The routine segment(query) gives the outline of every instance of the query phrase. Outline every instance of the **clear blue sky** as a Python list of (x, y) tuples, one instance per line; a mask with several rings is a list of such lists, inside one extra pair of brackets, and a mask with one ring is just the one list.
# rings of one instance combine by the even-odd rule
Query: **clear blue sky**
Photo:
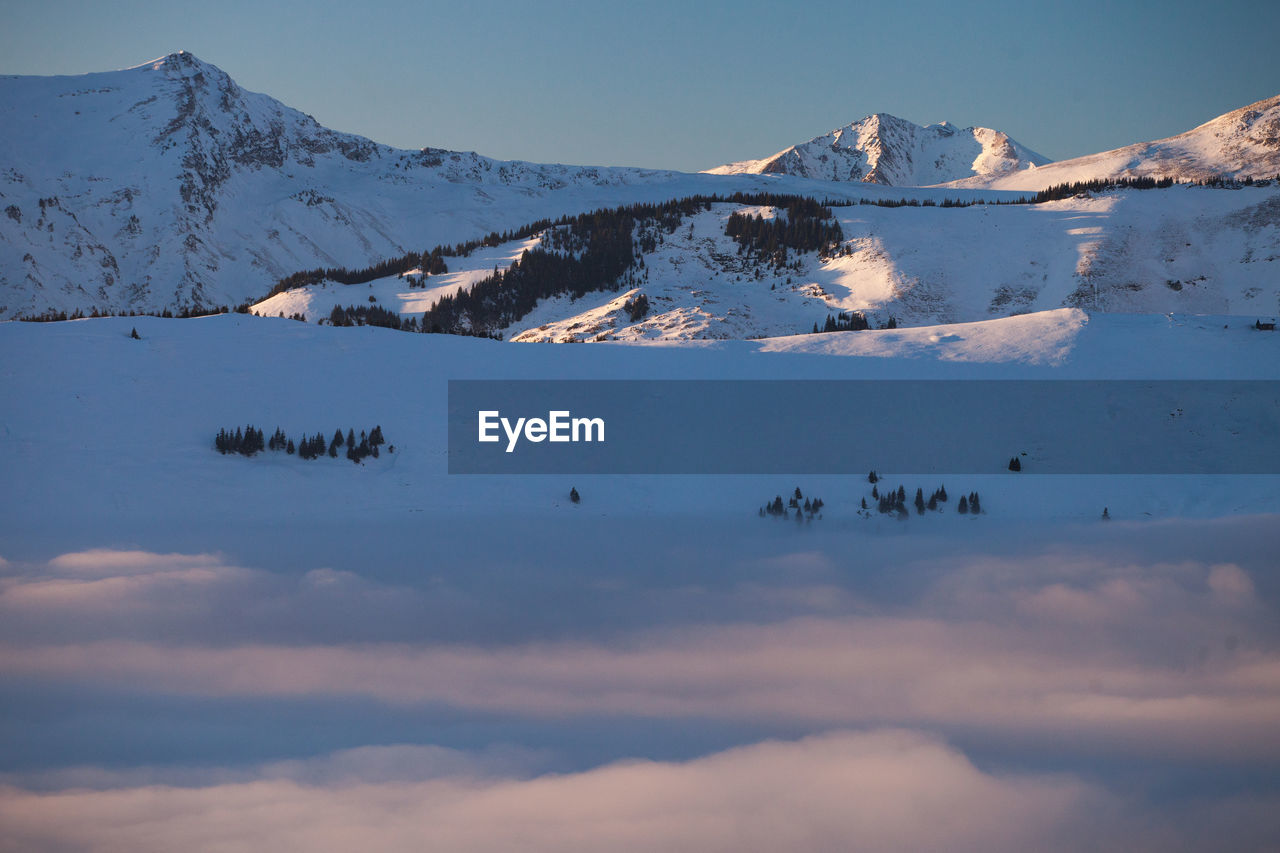
[(731, 160), (764, 156), (871, 113), (888, 112), (923, 124), (941, 121), (995, 127), (1050, 158), (1061, 159), (1179, 132), (1228, 110), (1280, 93), (1280, 2), (992, 2), (712, 2), (470, 2), (240, 2), (5, 0), (0, 18), (0, 74), (78, 73), (127, 67), (182, 48), (222, 68), (247, 89), (265, 92), (333, 127), (406, 148), (429, 146), (471, 150), (506, 159), (699, 170)]

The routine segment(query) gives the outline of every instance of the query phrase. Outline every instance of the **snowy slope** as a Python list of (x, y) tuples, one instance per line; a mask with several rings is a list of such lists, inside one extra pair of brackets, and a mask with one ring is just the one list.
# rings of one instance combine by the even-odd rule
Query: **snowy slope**
[(159, 310), (233, 305), (262, 297), (279, 277), (304, 269), (329, 266), (362, 267), (384, 258), (475, 238), (544, 218), (621, 204), (776, 185), (758, 178), (734, 181), (659, 171), (503, 162), (473, 154), (430, 149), (400, 150), (321, 127), (313, 119), (268, 97), (243, 90), (223, 71), (184, 52), (127, 70), (73, 77), (0, 77), (0, 318), (59, 310)]
[[(725, 232), (726, 219), (740, 206), (721, 204), (686, 220), (647, 255), (637, 280), (617, 290), (546, 300), (503, 334), (510, 341), (741, 339), (802, 333), (842, 310), (865, 312), (875, 325), (894, 317), (902, 326), (955, 323), (1071, 307), (1097, 312), (1232, 314), (1257, 318), (1280, 314), (1280, 186), (1233, 190), (1191, 187), (1105, 193), (1037, 205), (977, 206), (964, 208), (851, 206), (833, 208), (846, 238), (842, 253), (825, 261), (813, 253), (798, 258), (798, 270), (748, 262)], [(379, 305), (409, 315), (421, 314), (438, 295), (472, 283), (496, 266), (507, 267), (532, 242), (517, 241), (449, 262), (451, 274), (428, 278), (429, 290), (407, 288), (406, 279), (392, 277), (364, 285), (298, 289), (257, 304), (254, 311), (268, 315), (303, 313), (312, 321), (325, 317), (335, 304), (364, 304), (372, 295)], [(632, 323), (623, 306), (640, 291), (650, 301), (649, 315)], [(744, 212), (772, 217), (770, 208), (749, 208)]]
[(986, 179), (1049, 163), (1048, 159), (1022, 146), (1000, 131), (978, 127), (958, 129), (946, 122), (925, 127), (884, 113), (872, 115), (801, 144), (789, 147), (768, 158), (727, 164), (708, 170), (711, 174), (783, 174), (828, 181), (857, 181), (898, 186), (924, 186), (973, 177)]
[(267, 317), (303, 315), (309, 323), (328, 317), (334, 306), (375, 305), (405, 316), (419, 316), (443, 296), (452, 295), (462, 289), (467, 289), (497, 268), (506, 269), (526, 250), (537, 247), (541, 241), (535, 237), (511, 242), (494, 247), (481, 247), (465, 257), (448, 257), (449, 272), (426, 277), (421, 287), (409, 285), (418, 281), (422, 273), (420, 269), (409, 270), (404, 276), (392, 276), (359, 285), (345, 285), (327, 280), (317, 285), (297, 288), (275, 295), (252, 306), (253, 312)]
[[(522, 346), (451, 336), (410, 334), (371, 328), (334, 328), (233, 315), (189, 320), (122, 318), (47, 324), (0, 323), (0, 360), (7, 365), (40, 365), (0, 373), (0, 398), (19, 401), (0, 416), (9, 449), (0, 458), (0, 541), (23, 542), (51, 525), (97, 542), (117, 541), (122, 531), (207, 518), (227, 523), (313, 524), (336, 518), (410, 522), (426, 513), (481, 517), (500, 505), (508, 516), (553, 512), (570, 485), (562, 476), (460, 477), (445, 473), (447, 380), (466, 378), (827, 378), (1280, 378), (1280, 335), (1253, 331), (1250, 323), (1222, 318), (1084, 316), (1068, 311), (1060, 316), (1015, 318), (959, 327), (820, 335), (793, 339), (672, 345), (603, 344), (592, 347)], [(1057, 477), (1046, 480), (994, 471), (972, 479), (993, 517), (1097, 518), (1100, 491), (1116, 516), (1207, 514), (1280, 510), (1280, 488), (1276, 477), (1122, 478)], [(622, 477), (577, 478), (591, 505), (584, 512), (632, 517), (652, 513), (721, 512), (753, 522), (758, 496), (778, 490), (777, 477), (682, 477)], [(379, 423), (396, 452), (358, 467), (343, 459), (306, 461), (276, 453), (251, 460), (218, 456), (210, 447), (216, 428), (248, 421), (297, 433)], [(865, 478), (833, 477), (822, 485), (832, 519), (860, 523), (854, 512)], [(809, 436), (806, 441), (845, 441), (842, 436)], [(142, 340), (128, 338), (136, 325)]]
[(1193, 180), (1218, 177), (1235, 178), (1270, 178), (1280, 175), (1280, 94), (1227, 113), (1179, 135), (1151, 142), (1140, 143), (1105, 152), (1053, 163), (1024, 171), (993, 175), (980, 175), (959, 180), (957, 186), (998, 188), (1012, 190), (1039, 190), (1055, 185), (1087, 180), (1146, 176)]
[[(180, 310), (257, 301), (283, 275), (319, 266), (358, 266), (572, 212), (694, 195), (754, 191), (792, 192), (820, 198), (941, 200), (993, 196), (993, 189), (889, 187), (867, 181), (920, 184), (1014, 168), (1023, 177), (1058, 167), (1025, 168), (1038, 158), (994, 131), (918, 126), (877, 115), (793, 151), (797, 169), (750, 169), (726, 175), (528, 164), (434, 149), (403, 151), (330, 129), (264, 95), (245, 92), (216, 67), (180, 52), (125, 71), (69, 77), (0, 77), (0, 318), (56, 311)], [(966, 321), (1073, 305), (1106, 311), (1191, 311), (1276, 314), (1277, 201), (1271, 191), (1247, 190), (1238, 194), (1127, 194), (1030, 207), (979, 210), (840, 208), (849, 255), (821, 264), (815, 256), (783, 275), (745, 267), (711, 221), (695, 221), (693, 237), (677, 232), (648, 262), (645, 294), (661, 309), (631, 331), (618, 320), (625, 292), (605, 293), (576, 304), (547, 304), (506, 333), (528, 339), (694, 337), (752, 337), (795, 333), (839, 310), (859, 310), (913, 324)], [(1247, 162), (1255, 172), (1275, 153), (1275, 98), (1131, 155), (1127, 173), (1161, 172), (1176, 150), (1198, 163)], [(323, 317), (333, 305), (369, 302), (412, 314), (519, 255), (519, 245), (452, 262), (450, 275), (411, 291), (399, 280), (376, 283), (359, 294), (337, 286), (272, 300), (258, 311)], [(1033, 186), (1094, 175), (1086, 170), (1033, 181)]]
[(496, 227), (591, 203), (600, 187), (670, 180), (670, 175), (652, 172), (503, 163), (475, 155), (429, 149), (402, 151), (320, 127), (314, 120), (266, 96), (244, 91), (222, 71), (183, 52), (129, 70), (72, 77), (11, 77), (0, 80), (0, 208), (0, 317), (54, 308), (155, 309), (233, 304), (263, 293), (276, 277), (314, 265), (361, 265), (414, 248), (471, 237)]

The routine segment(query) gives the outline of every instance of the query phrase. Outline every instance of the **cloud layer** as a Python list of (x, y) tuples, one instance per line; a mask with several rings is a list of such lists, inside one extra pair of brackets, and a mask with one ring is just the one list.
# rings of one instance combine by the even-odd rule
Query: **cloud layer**
[[(506, 720), (508, 746), (387, 745), (370, 729), (360, 749), (213, 766), (28, 766), (0, 772), (0, 849), (170, 850), (175, 849), (723, 850), (844, 849), (1259, 849), (1279, 832), (1280, 792), (1246, 784), (1171, 799), (1142, 785), (1111, 785), (1105, 772), (997, 770), (965, 755), (953, 743), (996, 745), (1017, 767), (1053, 767), (1038, 756), (1068, 753), (1085, 763), (1214, 768), (1222, 779), (1270, 773), (1280, 761), (1280, 623), (1269, 577), (1224, 549), (1220, 559), (1143, 560), (1049, 545), (1027, 554), (978, 554), (900, 563), (876, 577), (850, 569), (862, 563), (828, 547), (740, 556), (698, 578), (587, 570), (596, 556), (577, 556), (582, 597), (563, 604), (555, 637), (539, 636), (545, 621), (520, 622), (522, 588), (477, 592), (452, 575), (389, 580), (325, 567), (285, 573), (243, 566), (221, 555), (95, 550), (0, 566), (0, 682), (11, 698), (45, 693), (75, 707), (79, 696), (123, 696), (140, 708), (162, 696), (224, 709), (285, 703), (304, 709), (354, 701), (430, 718)], [(730, 749), (688, 748), (679, 760), (646, 760), (628, 747), (627, 728), (638, 721), (750, 731)], [(619, 726), (608, 758), (569, 762), (521, 742), (522, 725), (572, 733), (586, 720)], [(619, 608), (616, 626), (583, 605), (595, 601)], [(511, 622), (495, 637), (495, 613)]]
[(578, 773), (527, 778), (467, 776), (420, 781), (308, 783), (283, 777), (191, 788), (145, 787), (35, 794), (10, 790), (0, 801), (0, 824), (7, 847), (31, 849), (133, 850), (215, 849), (225, 851), (276, 849), (333, 850), (590, 851), (897, 850), (1072, 850), (1133, 829), (1118, 821), (1108, 795), (1075, 779), (1037, 776), (1001, 777), (979, 771), (965, 757), (935, 739), (904, 731), (826, 734), (794, 742), (762, 742), (682, 763), (629, 761)]
[[(208, 697), (363, 697), (396, 705), (413, 704), (545, 718), (606, 715), (786, 723), (815, 727), (887, 724), (1048, 736), (1106, 750), (1276, 760), (1280, 750), (1280, 649), (1275, 608), (1260, 598), (1248, 573), (1233, 563), (1123, 564), (1061, 556), (974, 559), (959, 564), (906, 603), (880, 604), (852, 597), (833, 613), (821, 593), (754, 583), (725, 590), (716, 619), (601, 638), (506, 643), (325, 641), (335, 622), (349, 622), (348, 635), (396, 609), (407, 618), (428, 593), (379, 585), (347, 573), (320, 569), (289, 577), (228, 565), (216, 557), (93, 552), (61, 556), (30, 575), (9, 577), (0, 591), (0, 613), (10, 626), (0, 644), (0, 674), (10, 678)], [(774, 598), (812, 603), (813, 615), (749, 622), (730, 618), (743, 601)], [(278, 615), (291, 622), (292, 642), (276, 641), (254, 621)], [(44, 627), (17, 638), (11, 626), (25, 622)]]

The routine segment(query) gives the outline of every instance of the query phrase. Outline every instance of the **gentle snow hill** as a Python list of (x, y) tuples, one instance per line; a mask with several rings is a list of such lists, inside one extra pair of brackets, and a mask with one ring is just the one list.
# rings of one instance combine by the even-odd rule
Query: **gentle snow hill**
[[(1280, 313), (1280, 186), (1233, 190), (1179, 186), (1161, 190), (1111, 192), (1036, 205), (886, 208), (867, 205), (832, 208), (846, 239), (838, 256), (823, 261), (816, 253), (798, 256), (799, 269), (747, 262), (724, 229), (734, 210), (774, 218), (776, 210), (720, 204), (686, 219), (643, 259), (645, 265), (618, 289), (541, 301), (531, 313), (503, 331), (505, 339), (523, 341), (672, 340), (775, 337), (807, 332), (838, 312), (861, 311), (880, 324), (893, 316), (901, 326), (958, 323), (1071, 307), (1094, 312), (1232, 314), (1272, 317)], [(393, 276), (364, 285), (299, 288), (256, 304), (253, 310), (268, 315), (303, 313), (312, 321), (327, 317), (334, 305), (376, 304), (407, 316), (419, 316), (438, 296), (470, 285), (497, 267), (505, 268), (535, 241), (516, 241), (462, 258), (448, 258), (450, 274), (427, 278), (427, 290), (410, 288), (406, 279)], [(651, 303), (647, 316), (631, 321), (624, 304), (641, 291)]]
[(1184, 181), (1224, 178), (1272, 178), (1280, 174), (1280, 94), (1224, 114), (1182, 134), (1157, 141), (1140, 143), (1096, 154), (1056, 162), (1017, 172), (967, 177), (954, 182), (952, 186), (997, 188), (1007, 190), (1037, 191), (1051, 186), (1088, 180), (1142, 177), (1169, 177)]
[[(332, 522), (408, 523), (437, 517), (506, 518), (570, 511), (564, 500), (572, 484), (584, 495), (583, 517), (719, 513), (752, 525), (759, 501), (795, 485), (772, 477), (465, 477), (446, 474), (446, 382), (458, 378), (877, 379), (908, 378), (1280, 378), (1280, 334), (1257, 332), (1240, 317), (1085, 316), (1072, 311), (961, 326), (678, 345), (604, 344), (593, 347), (520, 346), (453, 336), (411, 334), (373, 328), (333, 328), (233, 314), (187, 321), (140, 317), (39, 324), (0, 323), (0, 400), (6, 452), (0, 456), (0, 545), (51, 534), (75, 541), (124, 542), (199, 525), (220, 527), (232, 548), (238, 531), (266, 524), (274, 535)], [(1280, 511), (1280, 477), (1042, 477), (999, 470), (946, 484), (951, 490), (980, 490), (991, 520), (1043, 518), (1092, 521), (1106, 505), (1118, 520)], [(277, 452), (250, 459), (216, 455), (211, 440), (219, 427), (248, 423), (298, 434), (379, 424), (396, 452), (358, 467), (341, 458), (306, 461)], [(845, 476), (813, 479), (828, 506), (826, 524), (874, 531), (883, 519), (865, 522), (854, 515), (866, 478)], [(803, 442), (846, 442), (858, 438), (845, 435), (803, 435)], [(969, 523), (953, 515), (936, 519), (941, 524)]]
[(946, 122), (925, 127), (880, 112), (763, 159), (732, 163), (706, 170), (712, 174), (768, 174), (791, 175), (827, 181), (876, 183), (897, 186), (924, 186), (968, 178), (989, 179), (1048, 163), (1048, 159), (1017, 143), (1001, 131), (978, 127), (959, 129)]
[[(269, 97), (243, 90), (225, 72), (186, 53), (175, 53), (131, 69), (77, 76), (0, 78), (0, 319), (60, 310), (153, 311), (233, 305), (262, 298), (280, 277), (308, 268), (340, 266), (359, 269), (379, 260), (485, 236), (541, 219), (643, 201), (656, 202), (684, 196), (765, 189), (825, 196), (830, 185), (748, 176), (728, 179), (653, 170), (534, 164), (437, 149), (401, 150), (321, 127), (314, 119)], [(924, 190), (917, 198), (973, 197), (969, 191)], [(880, 187), (858, 191), (873, 197)]]

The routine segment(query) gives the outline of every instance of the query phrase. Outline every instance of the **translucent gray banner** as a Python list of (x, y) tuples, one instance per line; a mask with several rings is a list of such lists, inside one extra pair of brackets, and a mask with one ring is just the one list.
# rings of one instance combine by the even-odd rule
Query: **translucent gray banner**
[(915, 474), (968, 474), (1006, 472), (1013, 458), (1025, 474), (1280, 474), (1280, 381), (1112, 381), (656, 380), (453, 380), (449, 382), (449, 473), (458, 474), (866, 474), (870, 469)]

